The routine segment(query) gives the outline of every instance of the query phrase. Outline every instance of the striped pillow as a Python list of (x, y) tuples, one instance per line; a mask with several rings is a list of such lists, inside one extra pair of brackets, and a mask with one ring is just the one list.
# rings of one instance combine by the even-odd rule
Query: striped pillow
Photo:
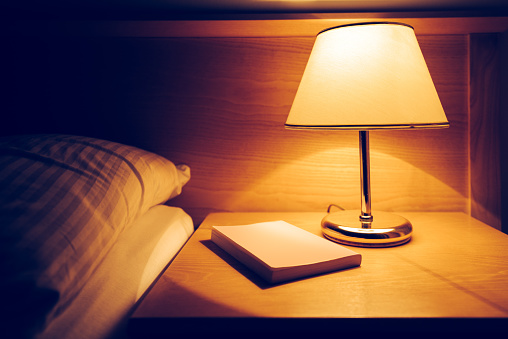
[(136, 148), (112, 142), (84, 137), (61, 135), (34, 135), (9, 137), (0, 140), (0, 290), (7, 294), (7, 300), (0, 303), (1, 331), (23, 329), (27, 332), (44, 329), (44, 325), (66, 309), (110, 250), (121, 232), (132, 225), (134, 221), (151, 207), (164, 202), (180, 193), (183, 186), (190, 178), (190, 170), (186, 165), (176, 166), (168, 160), (155, 154)]

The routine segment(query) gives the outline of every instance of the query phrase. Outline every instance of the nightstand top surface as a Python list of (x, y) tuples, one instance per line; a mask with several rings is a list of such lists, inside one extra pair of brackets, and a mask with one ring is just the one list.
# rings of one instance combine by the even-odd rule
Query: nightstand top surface
[(264, 221), (283, 220), (316, 234), (321, 235), (320, 222), (324, 213), (307, 213), (214, 213), (209, 215), (137, 308), (131, 320), (146, 318), (260, 317), (269, 318), (508, 318), (508, 236), (462, 213), (399, 213), (413, 223), (414, 237), (408, 244), (390, 248), (350, 248), (363, 255), (361, 267), (307, 278), (278, 285), (269, 285), (210, 241), (211, 225), (240, 225)]

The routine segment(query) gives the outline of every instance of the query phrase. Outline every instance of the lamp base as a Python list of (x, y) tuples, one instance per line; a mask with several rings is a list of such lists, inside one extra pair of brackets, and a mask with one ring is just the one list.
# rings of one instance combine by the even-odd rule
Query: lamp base
[(362, 247), (390, 247), (404, 244), (410, 240), (412, 235), (412, 224), (406, 219), (397, 215), (385, 212), (377, 212), (373, 214), (373, 221), (369, 222), (360, 221), (360, 211), (340, 211), (338, 212), (330, 213), (321, 221), (322, 231), (325, 237), (335, 242), (347, 245)]

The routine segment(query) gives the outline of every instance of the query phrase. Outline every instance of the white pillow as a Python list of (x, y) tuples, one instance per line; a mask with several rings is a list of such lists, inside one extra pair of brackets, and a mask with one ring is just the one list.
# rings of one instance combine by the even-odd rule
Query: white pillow
[(27, 135), (0, 139), (0, 230), (0, 287), (6, 296), (0, 305), (1, 331), (21, 337), (30, 336), (43, 329), (49, 321), (66, 309), (113, 246), (120, 233), (131, 225), (151, 207), (163, 203), (181, 193), (182, 188), (190, 177), (190, 169), (184, 165), (176, 166), (170, 161), (158, 155), (133, 147), (98, 139), (64, 135)]

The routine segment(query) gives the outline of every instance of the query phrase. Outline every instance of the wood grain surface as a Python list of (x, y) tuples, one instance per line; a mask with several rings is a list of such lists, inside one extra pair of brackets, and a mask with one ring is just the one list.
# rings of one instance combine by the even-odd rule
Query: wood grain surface
[[(358, 132), (287, 131), (283, 126), (314, 40), (305, 38), (281, 39), (221, 39), (176, 41), (176, 45), (183, 55), (194, 56), (178, 63), (178, 69), (161, 67), (159, 77), (177, 79), (171, 89), (161, 89), (159, 105), (151, 106), (149, 116), (157, 120), (160, 127), (152, 132), (146, 146), (177, 161), (187, 162), (193, 170), (193, 178), (176, 203), (185, 208), (199, 208), (230, 211), (324, 211), (331, 202), (346, 208), (357, 208), (360, 200), (358, 142)], [(420, 42), (451, 125), (450, 129), (426, 131), (380, 131), (371, 133), (371, 155), (373, 208), (388, 210), (444, 210), (467, 211), (468, 207), (467, 54), (467, 41), (464, 36), (420, 37)]]
[[(108, 36), (98, 22), (98, 35), (89, 35), (91, 27), (77, 25), (83, 32), (82, 36), (7, 37), (3, 42), (9, 53), (3, 69), (4, 79), (8, 84), (3, 104), (12, 121), (0, 127), (2, 134), (51, 132), (87, 135), (126, 143), (159, 153), (178, 163), (187, 163), (192, 168), (192, 178), (181, 196), (170, 202), (189, 211), (197, 226), (208, 212), (215, 211), (324, 211), (332, 203), (348, 209), (358, 208), (360, 201), (358, 134), (352, 131), (337, 132), (291, 131), (284, 129), (284, 124), (314, 41), (314, 36), (277, 36), (254, 37), (245, 29), (243, 37), (165, 37), (163, 28), (177, 23), (124, 23), (132, 29)], [(469, 154), (469, 96), (477, 102), (490, 103), (485, 85), (469, 83), (470, 48), (483, 48), (470, 42), (464, 31), (454, 31), (446, 19), (417, 18), (428, 28), (443, 29), (434, 35), (416, 34), (450, 123), (450, 129), (419, 131), (376, 131), (371, 133), (371, 162), (372, 202), (374, 210), (455, 211), (471, 213), (471, 186), (479, 187), (489, 180), (487, 172), (471, 172)], [(502, 26), (506, 18), (458, 19), (461, 28), (468, 27), (472, 31), (491, 31)], [(159, 37), (138, 37), (134, 32), (142, 32), (145, 24), (161, 33)], [(485, 188), (484, 201), (495, 201), (498, 195)], [(476, 164), (490, 153), (474, 152)], [(490, 119), (481, 133), (489, 134), (493, 126)], [(249, 22), (254, 27), (282, 23)], [(493, 218), (483, 218), (481, 214), (474, 215), (485, 221), (496, 220), (496, 211)], [(483, 77), (474, 77), (472, 81), (481, 81)], [(476, 204), (490, 205), (477, 199)]]
[(501, 189), (501, 159), (504, 155), (501, 151), (500, 137), (503, 132), (501, 121), (500, 95), (501, 85), (499, 36), (495, 34), (472, 34), (470, 39), (470, 139), (471, 199), (471, 215), (481, 219), (497, 229), (501, 229), (501, 210), (502, 206)]
[(508, 255), (505, 250), (508, 245), (508, 236), (462, 213), (427, 213), (409, 212), (400, 214), (413, 222), (414, 234), (413, 240), (404, 246), (382, 249), (350, 248), (362, 254), (361, 267), (270, 286), (210, 241), (211, 225), (239, 225), (272, 220), (284, 220), (315, 234), (320, 234), (321, 213), (220, 213), (210, 214), (136, 310), (131, 321), (149, 325), (151, 320), (177, 324), (173, 320), (190, 318), (198, 321), (200, 317), (267, 318), (389, 318), (410, 319), (463, 318), (467, 319), (492, 318), (508, 319)]
[(184, 20), (177, 18), (171, 20), (121, 21), (37, 21), (34, 26), (25, 20), (9, 22), (0, 31), (0, 35), (21, 34), (31, 36), (45, 36), (49, 35), (68, 36), (103, 36), (126, 37), (177, 37), (181, 38), (206, 37), (315, 37), (317, 33), (330, 27), (360, 22), (384, 21), (397, 22), (403, 22), (412, 26), (419, 35), (461, 35), (475, 33), (496, 33), (508, 30), (508, 22), (507, 17), (498, 17), (494, 16), (484, 17), (480, 16), (466, 17), (457, 13), (395, 12), (382, 12), (378, 13), (324, 13), (264, 14), (260, 13), (247, 15), (231, 14), (213, 18), (213, 15), (195, 20), (190, 19)]

